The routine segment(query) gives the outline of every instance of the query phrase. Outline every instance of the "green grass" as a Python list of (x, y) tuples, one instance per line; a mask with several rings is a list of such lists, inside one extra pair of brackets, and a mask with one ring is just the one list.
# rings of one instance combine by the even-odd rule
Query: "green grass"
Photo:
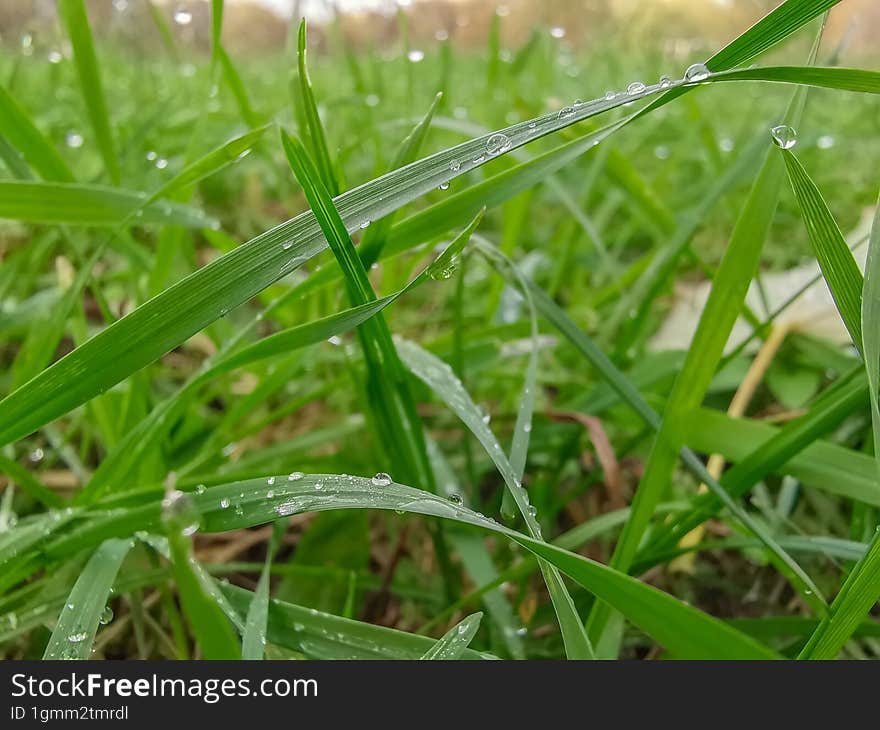
[[(495, 16), (483, 50), (443, 42), (415, 63), (404, 15), (394, 48), (342, 51), (337, 27), (317, 54), (301, 24), (287, 53), (241, 59), (221, 44), (223, 2), (213, 1), (210, 57), (188, 50), (158, 6), (150, 7), (163, 47), (151, 56), (93, 32), (82, 0), (62, 0), (54, 48), (69, 40), (70, 58), (49, 64), (44, 51), (0, 57), (0, 607), (0, 652), (4, 657), (87, 658), (792, 658), (877, 657), (878, 544), (878, 224), (870, 236), (864, 277), (844, 235), (877, 200), (877, 70), (822, 65), (837, 41), (822, 35), (831, 0), (788, 0), (705, 61), (709, 70), (685, 82), (682, 63), (622, 32), (582, 51), (537, 30), (522, 48), (504, 48), (504, 17)], [(796, 303), (761, 312), (745, 301), (752, 282), (803, 260), (816, 260), (852, 346), (821, 340), (807, 322), (785, 338), (743, 417), (725, 413), (755, 357), (755, 347), (726, 348), (735, 321), (745, 318), (757, 347)], [(713, 283), (684, 353), (657, 352), (650, 342), (682, 283), (708, 278)], [(794, 149), (776, 149), (769, 130), (784, 122), (799, 130)], [(728, 460), (719, 475), (705, 461), (711, 453)], [(679, 541), (701, 524), (708, 527), (694, 545)]]

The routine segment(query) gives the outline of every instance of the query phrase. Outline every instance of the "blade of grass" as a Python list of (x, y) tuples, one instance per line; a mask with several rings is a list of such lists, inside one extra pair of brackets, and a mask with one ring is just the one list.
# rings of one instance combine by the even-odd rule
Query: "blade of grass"
[(72, 45), (81, 91), (89, 117), (107, 173), (114, 184), (120, 185), (121, 175), (113, 133), (108, 113), (91, 30), (85, 6), (84, 0), (59, 0), (58, 8), (60, 17), (66, 29)]
[(308, 138), (311, 142), (311, 153), (316, 163), (322, 183), (332, 197), (337, 196), (341, 191), (335, 172), (334, 164), (330, 155), (325, 133), (319, 114), (307, 67), (307, 33), (306, 22), (304, 17), (300, 24), (298, 34), (298, 78), (300, 85), (300, 94), (299, 98), (302, 102), (304, 115), (307, 122), (309, 133)]
[[(397, 345), (400, 356), (409, 369), (433, 391), (462, 421), (475, 436), (497, 468), (510, 492), (531, 536), (537, 540), (541, 540), (541, 531), (525, 490), (496, 438), (483, 419), (482, 415), (449, 366), (414, 343), (398, 338)], [(568, 658), (573, 659), (593, 658), (593, 651), (567, 589), (556, 571), (542, 563), (541, 568), (562, 632)]]
[(287, 520), (280, 520), (274, 523), (272, 535), (268, 545), (264, 568), (260, 576), (257, 587), (247, 613), (244, 632), (242, 638), (242, 660), (258, 660), (263, 659), (266, 638), (269, 606), (270, 572), (273, 560), (287, 527)]
[(129, 539), (110, 539), (97, 548), (80, 574), (62, 610), (45, 650), (43, 659), (90, 659), (95, 635), (106, 608), (109, 595), (119, 569), (132, 544)]
[(179, 225), (192, 228), (213, 227), (217, 222), (193, 207), (161, 201), (147, 204), (150, 196), (142, 192), (92, 185), (68, 183), (48, 183), (28, 181), (0, 181), (0, 218), (42, 223), (94, 226), (113, 226), (128, 220), (133, 213), (143, 208), (142, 215), (137, 216), (138, 223)]
[(422, 655), (421, 660), (459, 660), (479, 629), (483, 614), (478, 612), (467, 617), (451, 629), (426, 652)]
[(27, 113), (10, 94), (6, 88), (0, 85), (0, 134), (19, 151), (31, 167), (45, 180), (64, 182), (72, 182), (74, 178), (66, 163), (56, 149), (41, 133)]
[(792, 188), (798, 201), (814, 252), (833, 298), (855, 346), (861, 351), (862, 345), (862, 328), (861, 323), (863, 276), (821, 193), (791, 150), (781, 149)]

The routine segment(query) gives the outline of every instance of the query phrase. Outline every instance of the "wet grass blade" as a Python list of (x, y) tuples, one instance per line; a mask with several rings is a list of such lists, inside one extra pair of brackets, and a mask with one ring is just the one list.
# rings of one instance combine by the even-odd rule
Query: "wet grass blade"
[(268, 544), (264, 568), (261, 574), (252, 600), (248, 610), (242, 640), (242, 653), (241, 658), (247, 660), (258, 660), (263, 659), (267, 630), (271, 565), (287, 527), (287, 520), (280, 520), (273, 524), (273, 532)]
[[(460, 381), (449, 366), (412, 342), (397, 339), (397, 347), (401, 357), (409, 369), (433, 391), (462, 421), (479, 441), (503, 478), (506, 486), (532, 537), (541, 540), (541, 530), (529, 501), (527, 493), (493, 433)], [(555, 570), (541, 563), (542, 571), (560, 625), (568, 659), (590, 659), (595, 656), (573, 602), (560, 576)]]
[(106, 614), (108, 597), (120, 567), (131, 546), (130, 539), (109, 539), (97, 548), (80, 574), (62, 610), (45, 650), (43, 659), (90, 659), (95, 635), (99, 625)]
[(855, 346), (861, 351), (862, 345), (862, 292), (864, 281), (860, 269), (822, 195), (797, 158), (790, 150), (782, 149), (782, 154), (792, 188), (798, 201), (814, 252), (833, 298)]
[(459, 660), (479, 629), (483, 614), (478, 612), (467, 617), (451, 629), (426, 652), (422, 655), (421, 660)]
[(59, 0), (59, 14), (69, 36), (73, 50), (81, 91), (89, 117), (106, 170), (113, 183), (117, 185), (121, 182), (121, 175), (114, 137), (109, 117), (91, 31), (85, 6), (84, 0)]

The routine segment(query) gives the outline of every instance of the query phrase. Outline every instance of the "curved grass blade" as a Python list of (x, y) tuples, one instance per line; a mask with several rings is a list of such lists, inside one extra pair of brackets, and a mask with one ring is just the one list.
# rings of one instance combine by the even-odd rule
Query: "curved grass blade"
[[(715, 619), (623, 573), (512, 530), (441, 497), (392, 482), (383, 486), (374, 486), (370, 479), (344, 475), (307, 475), (293, 481), (278, 476), (273, 486), (268, 487), (265, 479), (213, 487), (208, 493), (194, 497), (203, 515), (203, 527), (210, 532), (237, 529), (262, 523), (301, 512), (355, 508), (394, 510), (444, 518), (494, 531), (515, 540), (551, 564), (560, 568), (576, 581), (602, 599), (611, 602), (637, 625), (677, 655), (692, 658), (775, 658), (773, 652)], [(238, 508), (234, 510), (221, 506), (224, 499)]]
[(106, 104), (91, 30), (85, 6), (84, 0), (59, 0), (58, 8), (60, 17), (65, 26), (72, 45), (82, 95), (106, 170), (110, 178), (117, 186), (120, 182), (121, 176), (115, 143)]
[(142, 209), (142, 213), (136, 217), (138, 223), (179, 225), (190, 228), (207, 228), (217, 225), (215, 220), (193, 207), (167, 202), (149, 202), (150, 196), (141, 192), (101, 186), (70, 183), (49, 183), (30, 181), (8, 181), (0, 181), (0, 218), (12, 219), (36, 223), (47, 223), (92, 226), (116, 226), (128, 220)]
[[(557, 565), (585, 588), (620, 611), (675, 655), (684, 658), (776, 658), (772, 651), (716, 619), (623, 573), (502, 526), (492, 520), (436, 495), (392, 482), (383, 486), (374, 485), (371, 479), (344, 475), (316, 475), (264, 478), (214, 486), (203, 493), (189, 495), (201, 516), (201, 529), (205, 532), (223, 532), (260, 525), (299, 513), (340, 509), (382, 509), (441, 518), (491, 531), (514, 540), (553, 565)], [(155, 528), (161, 521), (160, 501), (163, 495), (160, 489), (142, 493), (142, 507), (111, 508), (104, 514), (92, 512), (86, 522), (68, 535), (42, 547), (47, 557), (81, 549), (109, 535), (130, 534), (134, 530)], [(272, 641), (272, 608), (270, 604), (269, 640)]]
[(428, 650), (420, 659), (426, 660), (458, 660), (473, 639), (479, 628), (483, 614), (479, 612), (467, 617), (451, 629)]
[(52, 144), (46, 139), (33, 122), (28, 114), (9, 93), (4, 86), (0, 84), (0, 134), (17, 149), (32, 168), (44, 179), (65, 182), (72, 182), (74, 178), (66, 163)]
[(119, 569), (132, 544), (130, 539), (109, 539), (97, 548), (80, 574), (62, 610), (44, 653), (43, 659), (90, 659), (95, 634), (105, 612), (109, 595)]
[[(462, 421), (475, 436), (498, 469), (525, 523), (530, 535), (537, 540), (541, 539), (541, 530), (522, 484), (496, 438), (460, 381), (449, 366), (414, 343), (398, 338), (397, 345), (400, 356), (409, 369), (433, 391)], [(567, 656), (572, 659), (584, 659), (593, 658), (593, 651), (569, 594), (559, 575), (554, 569), (542, 564), (542, 571), (563, 635)]]

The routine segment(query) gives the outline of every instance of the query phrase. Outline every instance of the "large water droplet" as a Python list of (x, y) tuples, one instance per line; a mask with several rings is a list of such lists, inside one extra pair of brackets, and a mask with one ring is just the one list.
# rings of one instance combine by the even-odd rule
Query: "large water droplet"
[(114, 619), (114, 611), (110, 605), (106, 605), (102, 611), (99, 618), (99, 624), (104, 625), (108, 624)]
[(174, 22), (180, 25), (188, 25), (192, 20), (192, 13), (185, 8), (178, 8), (175, 12), (173, 16)]
[(640, 81), (632, 81), (627, 87), (627, 93), (631, 95), (635, 95), (644, 92), (646, 88), (645, 84)]
[(492, 156), (500, 154), (510, 149), (511, 143), (510, 139), (504, 133), (496, 133), (489, 137), (486, 143), (486, 152)]
[(454, 504), (459, 505), (463, 505), (463, 500), (462, 496), (454, 492), (448, 493), (448, 499)]
[(706, 80), (712, 74), (704, 63), (696, 63), (688, 67), (685, 72), (684, 77), (685, 81), (690, 82), (700, 82)]
[(791, 149), (797, 144), (797, 132), (788, 125), (782, 124), (774, 127), (770, 130), (774, 144), (783, 149)]
[(191, 535), (197, 531), (200, 523), (200, 513), (191, 496), (186, 493), (175, 489), (168, 492), (162, 501), (162, 521), (168, 531), (175, 531), (184, 535)]
[(390, 475), (386, 473), (381, 472), (374, 475), (371, 479), (372, 485), (379, 487), (383, 487), (388, 486), (392, 484), (393, 480)]

